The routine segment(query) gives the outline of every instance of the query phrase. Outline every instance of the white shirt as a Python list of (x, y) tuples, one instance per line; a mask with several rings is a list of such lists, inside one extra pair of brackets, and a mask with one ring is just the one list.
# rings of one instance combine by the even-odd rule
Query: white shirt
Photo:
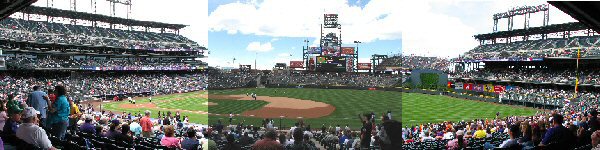
[(16, 136), (26, 142), (30, 144), (34, 145), (43, 149), (48, 149), (52, 147), (51, 141), (49, 140), (45, 130), (38, 126), (33, 124), (34, 123), (24, 123), (19, 126), (19, 127), (16, 132)]
[(443, 139), (450, 139), (448, 140), (454, 139), (453, 134), (452, 132), (448, 132), (443, 135)]

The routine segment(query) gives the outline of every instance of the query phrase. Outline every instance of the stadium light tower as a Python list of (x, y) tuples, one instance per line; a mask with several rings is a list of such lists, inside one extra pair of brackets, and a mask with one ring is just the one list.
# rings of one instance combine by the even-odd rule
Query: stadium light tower
[(358, 41), (355, 41), (352, 43), (356, 43), (356, 53), (358, 56), (358, 49), (359, 51), (358, 45), (363, 42)]

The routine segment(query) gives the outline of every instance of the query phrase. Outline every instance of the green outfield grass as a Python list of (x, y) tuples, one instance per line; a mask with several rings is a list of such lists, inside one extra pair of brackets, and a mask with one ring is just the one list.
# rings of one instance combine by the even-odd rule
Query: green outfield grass
[[(177, 94), (158, 96), (153, 97), (152, 102), (156, 104), (156, 106), (160, 108), (171, 109), (178, 109), (196, 111), (202, 111), (206, 112), (208, 110), (208, 106), (204, 104), (209, 101), (205, 98), (199, 98), (198, 96), (204, 92), (191, 92), (189, 93)], [(158, 112), (163, 112), (166, 110), (160, 109), (136, 108), (124, 109), (126, 108), (120, 108), (119, 105), (124, 104), (130, 103), (126, 100), (124, 101), (107, 103), (102, 106), (103, 110), (108, 110), (121, 112), (125, 111), (135, 113), (142, 113), (146, 110), (150, 110), (152, 112), (151, 117), (155, 118), (158, 117)], [(208, 120), (208, 115), (204, 114), (193, 113), (181, 111), (181, 116), (189, 116), (190, 122), (203, 124), (207, 124)], [(140, 99), (136, 100), (136, 104), (144, 104), (149, 103), (149, 99), (145, 98)], [(170, 111), (174, 114), (176, 111)]]
[(447, 121), (452, 121), (493, 118), (495, 118), (496, 112), (500, 112), (502, 117), (515, 115), (518, 116), (533, 115), (538, 111), (542, 111), (537, 109), (505, 105), (461, 99), (446, 96), (412, 93), (402, 93), (402, 119), (403, 125), (409, 125), (407, 126), (417, 125), (423, 123), (433, 123)]
[[(401, 92), (383, 91), (355, 90), (341, 89), (318, 89), (278, 88), (249, 88), (247, 89), (225, 90), (211, 90), (209, 94), (226, 95), (236, 95), (250, 93), (257, 93), (258, 96), (267, 96), (286, 97), (323, 102), (332, 105), (336, 108), (334, 112), (328, 116), (311, 119), (304, 119), (306, 124), (310, 124), (312, 128), (320, 128), (323, 124), (334, 126), (338, 124), (342, 126), (348, 124), (353, 129), (358, 130), (361, 126), (360, 122), (358, 118), (358, 114), (374, 112), (379, 115), (389, 110), (393, 112), (393, 116), (399, 118), (401, 109), (400, 98)], [(263, 118), (243, 117), (235, 117), (234, 124), (245, 120), (246, 124), (261, 125)], [(212, 124), (219, 120), (224, 123), (228, 123), (228, 115), (218, 116), (211, 115), (208, 122)], [(238, 108), (239, 104), (230, 104), (229, 108), (221, 107), (224, 110), (249, 109), (247, 106)], [(296, 119), (282, 119), (282, 125), (288, 127), (297, 121)], [(276, 120), (274, 126), (279, 126), (280, 118), (271, 118)], [(211, 106), (209, 110), (211, 113), (214, 106)], [(242, 102), (240, 101), (229, 101), (233, 103)]]

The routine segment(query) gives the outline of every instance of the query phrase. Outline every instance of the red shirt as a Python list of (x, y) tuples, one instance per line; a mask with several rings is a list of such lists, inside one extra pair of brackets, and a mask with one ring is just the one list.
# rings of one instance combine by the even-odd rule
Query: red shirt
[(54, 94), (49, 94), (48, 97), (52, 103), (54, 103), (56, 99), (56, 95)]
[(252, 149), (261, 149), (278, 150), (283, 150), (283, 146), (278, 142), (274, 140), (266, 138), (258, 141), (253, 145), (252, 144)]
[(151, 131), (152, 129), (152, 125), (153, 127), (151, 120), (150, 122), (150, 118), (145, 116), (146, 117), (144, 117), (140, 120), (140, 124), (142, 127), (142, 131), (147, 132)]

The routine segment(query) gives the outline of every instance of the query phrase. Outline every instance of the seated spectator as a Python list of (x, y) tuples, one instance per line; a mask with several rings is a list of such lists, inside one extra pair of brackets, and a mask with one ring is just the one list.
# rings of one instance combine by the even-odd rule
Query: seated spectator
[(252, 138), (248, 136), (248, 132), (244, 132), (243, 136), (241, 137), (240, 137), (239, 141), (240, 145), (244, 146), (249, 145), (250, 145), (253, 140)]
[(39, 120), (37, 116), (40, 112), (36, 110), (32, 107), (29, 107), (25, 108), (22, 114), (23, 122), (19, 127), (16, 132), (16, 136), (20, 139), (39, 148), (44, 149), (55, 149), (53, 146), (46, 133), (45, 130), (38, 126)]
[(112, 123), (110, 126), (110, 129), (103, 135), (106, 137), (110, 139), (115, 139), (116, 136), (120, 134), (121, 134), (117, 129), (119, 125), (119, 124)]
[(478, 139), (483, 138), (484, 138), (488, 135), (487, 134), (485, 130), (483, 130), (483, 126), (482, 125), (478, 125), (477, 128), (477, 130), (474, 135), (474, 138)]
[(259, 140), (252, 145), (252, 149), (260, 149), (279, 150), (283, 150), (283, 146), (275, 140), (277, 135), (276, 132), (272, 129), (267, 129), (263, 136), (263, 139)]
[(316, 148), (304, 141), (303, 133), (301, 129), (300, 128), (296, 128), (293, 133), (294, 142), (293, 143), (286, 146), (286, 149), (289, 150), (311, 150), (315, 149), (316, 150)]
[(517, 125), (511, 125), (509, 130), (508, 133), (510, 137), (510, 138), (504, 141), (499, 147), (502, 148), (514, 148), (519, 146), (518, 142), (517, 144), (517, 139), (516, 139), (519, 135), (519, 126)]
[(539, 145), (540, 146), (554, 145), (558, 147), (554, 147), (552, 148), (566, 149), (570, 149), (571, 145), (564, 143), (574, 143), (575, 136), (570, 133), (569, 130), (562, 125), (563, 121), (563, 116), (559, 114), (554, 114), (552, 117), (552, 123), (553, 127), (551, 128), (546, 132), (544, 137)]
[(421, 142), (430, 141), (434, 141), (435, 139), (434, 138), (430, 136), (430, 132), (429, 131), (425, 131), (424, 134), (425, 135), (421, 140)]
[(128, 129), (130, 129), (129, 125), (125, 124), (121, 126), (121, 133), (114, 136), (114, 139), (117, 141), (123, 141), (127, 143), (133, 143), (133, 139), (130, 135), (130, 130)]
[(181, 145), (182, 149), (187, 150), (194, 150), (198, 148), (199, 146), (199, 141), (196, 136), (196, 132), (193, 128), (189, 128), (187, 132), (187, 138), (182, 141), (181, 140)]
[(467, 147), (468, 142), (463, 138), (464, 134), (464, 131), (462, 130), (458, 130), (456, 133), (456, 138), (453, 140), (449, 141), (447, 145), (448, 149), (449, 150), (460, 150)]
[(164, 130), (164, 135), (160, 141), (161, 145), (171, 148), (181, 148), (180, 139), (175, 137), (174, 138), (175, 131), (173, 126), (172, 125), (168, 125), (166, 126), (165, 126), (163, 130)]
[(594, 150), (599, 149), (600, 149), (600, 131), (595, 131), (591, 136), (592, 141), (590, 142), (592, 143), (591, 146), (592, 146)]
[(94, 125), (92, 123), (92, 117), (90, 115), (86, 115), (85, 117), (85, 121), (80, 127), (80, 131), (86, 133), (92, 134), (96, 134), (96, 129)]
[(234, 135), (232, 134), (228, 134), (226, 138), (227, 142), (225, 146), (225, 147), (221, 148), (224, 150), (241, 150), (241, 146), (236, 142), (235, 141)]
[(139, 118), (137, 118), (128, 126), (130, 126), (130, 130), (133, 134), (136, 137), (140, 137), (142, 132), (142, 128), (140, 124), (137, 122), (139, 122)]

